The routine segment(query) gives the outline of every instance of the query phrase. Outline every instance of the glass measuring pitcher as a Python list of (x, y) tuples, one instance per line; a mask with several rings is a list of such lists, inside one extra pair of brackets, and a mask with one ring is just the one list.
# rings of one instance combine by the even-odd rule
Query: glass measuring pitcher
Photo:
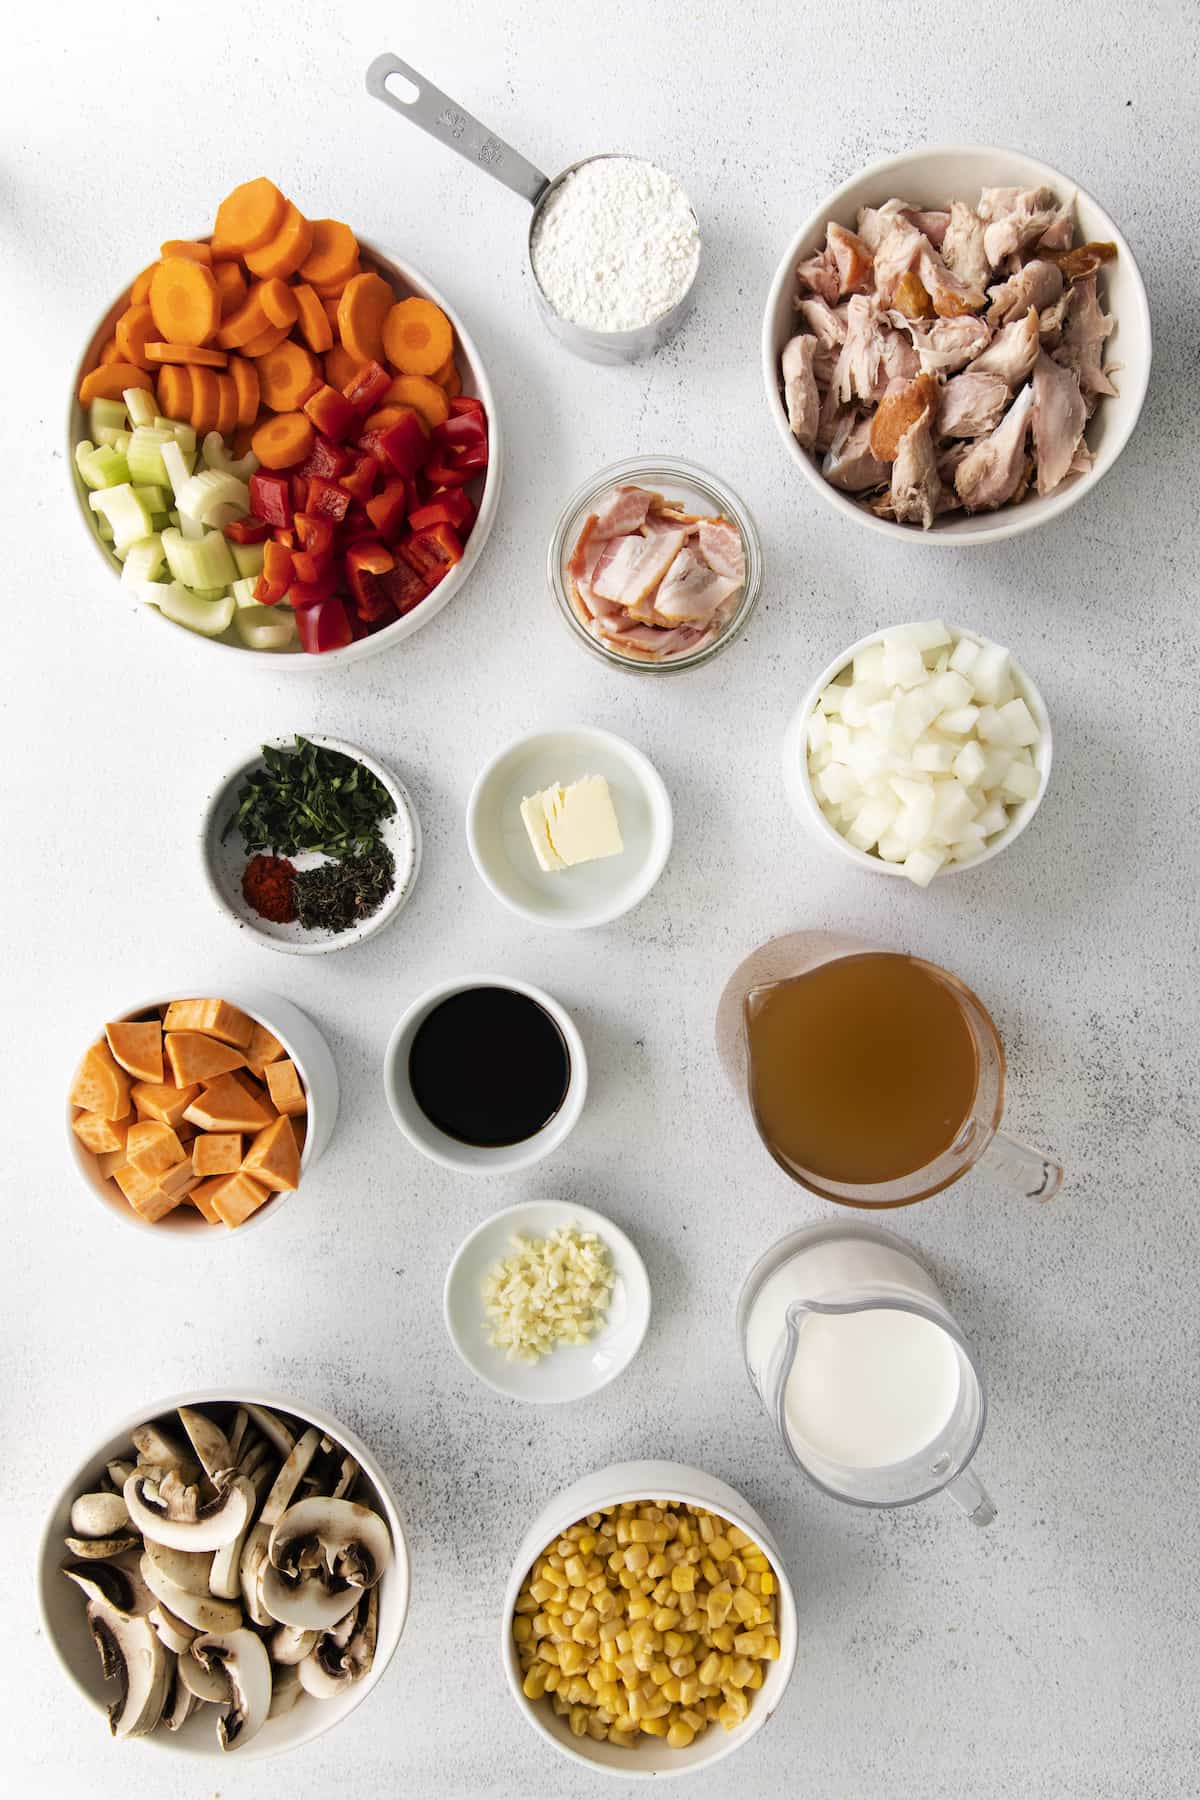
[(1005, 1095), (1005, 1057), (999, 1034), (985, 1007), (959, 979), (934, 965), (839, 933), (801, 932), (771, 940), (743, 960), (724, 990), (717, 1013), (717, 1047), (727, 1074), (748, 1105), (767, 1150), (794, 1180), (827, 1199), (862, 1208), (903, 1206), (924, 1199), (949, 1185), (980, 1161), (1033, 1198), (1052, 1199), (1062, 1185), (1062, 1165), (999, 1129)]
[(969, 1466), (983, 1434), (987, 1402), (978, 1361), (927, 1271), (901, 1239), (869, 1227), (835, 1225), (801, 1230), (782, 1239), (758, 1261), (744, 1285), (738, 1307), (738, 1335), (750, 1378), (790, 1457), (812, 1483), (834, 1497), (865, 1507), (885, 1508), (909, 1504), (944, 1490), (980, 1527), (993, 1521), (996, 1509)]

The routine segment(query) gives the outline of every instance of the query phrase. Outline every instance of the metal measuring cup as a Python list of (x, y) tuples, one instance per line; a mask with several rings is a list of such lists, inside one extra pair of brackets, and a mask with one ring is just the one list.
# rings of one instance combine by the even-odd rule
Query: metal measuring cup
[[(569, 166), (552, 180), (399, 57), (389, 53), (376, 57), (366, 73), (366, 89), (374, 97), (528, 201), (533, 209), (526, 247), (538, 310), (549, 330), (570, 350), (587, 360), (608, 364), (632, 363), (656, 350), (674, 334), (690, 309), (695, 291), (695, 273), (686, 293), (665, 314), (635, 330), (608, 332), (586, 328), (563, 318), (551, 306), (537, 278), (532, 257), (534, 233), (547, 202), (569, 176), (589, 163), (624, 153), (612, 152), (586, 158)], [(389, 90), (387, 81), (398, 75), (415, 93), (407, 100)]]

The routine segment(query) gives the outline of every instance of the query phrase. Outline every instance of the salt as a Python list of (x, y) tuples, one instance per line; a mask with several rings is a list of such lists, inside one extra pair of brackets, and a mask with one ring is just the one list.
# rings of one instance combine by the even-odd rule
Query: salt
[(616, 332), (640, 329), (665, 315), (684, 297), (695, 277), (701, 245), (695, 217), (683, 188), (674, 177), (650, 163), (630, 157), (602, 157), (591, 160), (567, 177), (547, 202), (535, 226), (531, 247), (534, 274), (550, 306), (564, 320), (594, 332)]

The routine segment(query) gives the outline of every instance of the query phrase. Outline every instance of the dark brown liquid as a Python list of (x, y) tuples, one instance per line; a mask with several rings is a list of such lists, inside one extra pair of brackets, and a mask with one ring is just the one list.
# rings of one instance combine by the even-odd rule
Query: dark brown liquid
[(792, 1173), (863, 1187), (897, 1180), (929, 1165), (954, 1142), (970, 1114), (978, 1079), (978, 1053), (955, 989), (927, 966), (899, 953), (866, 953), (828, 961), (808, 973), (753, 992), (745, 1002), (751, 1100), (758, 1127), (770, 1150)]
[(416, 1101), (434, 1125), (457, 1140), (480, 1147), (499, 1147), (524, 1141), (546, 1126), (564, 1103), (570, 1076), (570, 1054), (557, 1024), (537, 1002), (511, 989), (484, 986), (456, 993), (437, 1005), (419, 1025), (409, 1053), (409, 1077)]

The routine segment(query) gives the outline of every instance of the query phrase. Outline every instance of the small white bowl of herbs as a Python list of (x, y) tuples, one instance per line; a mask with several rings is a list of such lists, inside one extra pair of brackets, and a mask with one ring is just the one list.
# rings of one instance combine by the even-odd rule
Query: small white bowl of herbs
[(243, 758), (215, 789), (206, 807), (201, 836), (204, 869), (211, 893), (222, 911), (273, 949), (293, 954), (316, 954), (344, 948), (375, 935), (397, 916), (413, 892), (421, 861), (421, 832), (415, 808), (404, 784), (381, 763), (357, 747), (327, 736), (270, 739), (255, 757)]

